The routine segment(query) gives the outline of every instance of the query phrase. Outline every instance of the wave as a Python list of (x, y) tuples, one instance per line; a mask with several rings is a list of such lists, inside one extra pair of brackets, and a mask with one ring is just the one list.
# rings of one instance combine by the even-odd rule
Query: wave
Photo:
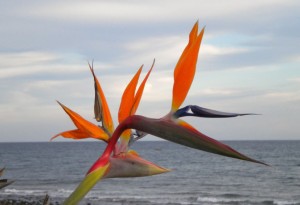
[(196, 200), (200, 203), (198, 204), (213, 205), (237, 205), (246, 205), (244, 204), (251, 205), (300, 205), (300, 201), (296, 201), (278, 200), (258, 200), (254, 199), (238, 198), (233, 198), (230, 194), (230, 198), (226, 198), (208, 197), (200, 197)]
[[(167, 205), (171, 204), (178, 205), (222, 205), (286, 205), (300, 205), (300, 201), (284, 200), (260, 200), (248, 198), (246, 196), (235, 194), (225, 194), (217, 196), (194, 197), (186, 196), (187, 197), (179, 196), (177, 197), (173, 195), (128, 195), (104, 193), (97, 191), (93, 191), (87, 195), (87, 197), (83, 200), (83, 204), (89, 204), (98, 205), (102, 204), (111, 205), (117, 205), (121, 204), (132, 205), (140, 204), (147, 205)], [(32, 189), (31, 190), (11, 189), (5, 189), (0, 195), (0, 197), (2, 200), (7, 198), (19, 201), (38, 201), (42, 200), (45, 195), (49, 193), (52, 203), (54, 200), (56, 205), (60, 203), (73, 191), (68, 189), (58, 189), (54, 191), (48, 191)]]
[(24, 196), (31, 195), (43, 195), (47, 193), (48, 192), (46, 192), (42, 190), (27, 190), (11, 189), (5, 189), (4, 192), (1, 193), (1, 195), (26, 195)]

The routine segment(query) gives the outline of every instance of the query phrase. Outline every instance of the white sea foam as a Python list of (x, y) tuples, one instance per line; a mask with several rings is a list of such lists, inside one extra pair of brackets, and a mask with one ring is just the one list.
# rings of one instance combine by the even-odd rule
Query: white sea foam
[(240, 198), (231, 198), (215, 197), (198, 197), (197, 200), (197, 202), (201, 202), (202, 203), (207, 202), (213, 204), (223, 203), (238, 202), (242, 202), (240, 203), (247, 201), (247, 200), (243, 198), (244, 199)]
[(39, 190), (27, 190), (11, 189), (5, 189), (4, 192), (4, 194), (9, 195), (13, 194), (16, 195), (26, 195), (24, 196), (31, 195), (41, 195), (46, 193), (45, 191)]
[(286, 201), (280, 200), (276, 200), (275, 199), (274, 204), (279, 205), (295, 205), (300, 204), (300, 202), (292, 201)]
[(212, 202), (213, 203), (220, 202), (220, 200), (216, 198), (210, 197), (201, 197), (197, 198), (197, 201), (200, 202)]

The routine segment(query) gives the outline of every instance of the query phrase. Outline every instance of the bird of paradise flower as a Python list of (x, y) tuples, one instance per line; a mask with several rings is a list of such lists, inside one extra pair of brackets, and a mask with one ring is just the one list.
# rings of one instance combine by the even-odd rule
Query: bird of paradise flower
[[(154, 63), (136, 92), (136, 89), (142, 66), (138, 71), (127, 86), (123, 94), (118, 115), (119, 125), (114, 129), (113, 123), (109, 108), (102, 89), (94, 73), (93, 66), (89, 64), (95, 83), (95, 96), (94, 111), (96, 120), (102, 123), (101, 127), (97, 126), (81, 117), (81, 116), (60, 103), (62, 107), (71, 118), (77, 129), (63, 132), (56, 135), (51, 139), (53, 139), (61, 135), (66, 138), (81, 139), (90, 137), (105, 141), (107, 145), (103, 153), (95, 163), (91, 167), (82, 181), (71, 195), (65, 200), (64, 204), (77, 204), (99, 180), (103, 178), (122, 177), (134, 177), (147, 176), (164, 173), (171, 170), (159, 166), (140, 157), (137, 152), (128, 149), (132, 141), (134, 142), (148, 134), (151, 134), (160, 138), (193, 148), (225, 156), (267, 165), (267, 164), (248, 157), (240, 153), (228, 146), (203, 134), (191, 125), (179, 118), (188, 116), (218, 118), (233, 117), (245, 115), (250, 115), (250, 113), (242, 113), (244, 114), (222, 112), (201, 107), (194, 105), (190, 105), (180, 108), (186, 97), (189, 90), (195, 74), (198, 54), (204, 32), (204, 28), (198, 34), (198, 22), (196, 22), (191, 31), (189, 37), (189, 41), (178, 61), (174, 71), (174, 75), (173, 96), (171, 110), (164, 117), (157, 119), (148, 118), (140, 115), (134, 115), (137, 109), (147, 80), (152, 70)], [(134, 134), (133, 129), (136, 130)]]
[[(98, 175), (104, 178), (127, 177), (136, 177), (149, 176), (169, 172), (170, 170), (157, 165), (140, 157), (136, 151), (129, 149), (129, 145), (130, 139), (132, 139), (134, 134), (130, 129), (121, 134), (121, 142), (118, 144), (114, 144), (113, 155), (109, 156), (110, 165), (105, 170), (100, 170), (92, 175), (90, 176)], [(50, 139), (52, 140), (59, 136), (76, 139), (93, 138), (102, 140), (109, 144), (114, 130), (114, 126), (108, 105), (100, 84), (94, 73), (93, 66), (89, 64), (92, 73), (94, 78), (95, 86), (95, 100), (94, 107), (95, 119), (103, 125), (100, 127), (86, 120), (78, 114), (65, 106), (62, 103), (58, 102), (69, 116), (77, 128), (78, 129), (61, 132)], [(141, 66), (124, 91), (121, 101), (118, 118), (120, 123), (129, 116), (135, 113), (137, 109), (142, 96), (143, 90), (154, 64), (154, 61), (152, 66), (145, 78), (139, 87), (136, 93), (135, 92), (140, 74), (142, 70), (142, 66)], [(80, 187), (80, 194), (77, 192), (73, 194), (77, 197), (65, 202), (65, 204), (75, 204), (80, 200), (81, 194), (85, 194), (91, 187), (85, 184)], [(96, 177), (90, 177), (94, 180), (100, 180)], [(141, 133), (137, 134), (141, 137)], [(92, 181), (88, 181), (89, 184)]]

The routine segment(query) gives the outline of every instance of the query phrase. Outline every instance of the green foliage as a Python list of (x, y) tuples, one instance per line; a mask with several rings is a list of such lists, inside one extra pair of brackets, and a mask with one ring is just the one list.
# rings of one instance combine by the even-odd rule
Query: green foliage
[[(0, 179), (0, 189), (1, 189), (11, 184), (12, 182), (13, 184), (13, 181), (6, 179)], [(4, 171), (5, 168), (1, 168), (3, 169), (0, 169), (0, 177), (3, 175)]]

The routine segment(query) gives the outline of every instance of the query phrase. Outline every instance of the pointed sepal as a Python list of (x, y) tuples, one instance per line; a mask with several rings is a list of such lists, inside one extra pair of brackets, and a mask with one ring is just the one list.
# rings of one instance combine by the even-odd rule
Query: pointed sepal
[(200, 46), (204, 32), (204, 27), (198, 35), (198, 30), (198, 22), (197, 22), (190, 33), (189, 41), (180, 58), (175, 68), (174, 73), (173, 97), (172, 102), (172, 109), (171, 107), (172, 112), (175, 112), (181, 105), (185, 99), (192, 83), (195, 73), (198, 56), (198, 51), (199, 53)]
[(118, 119), (119, 123), (121, 122), (129, 116), (131, 115), (131, 111), (133, 106), (135, 97), (135, 93), (139, 78), (141, 72), (143, 67), (143, 64), (138, 70), (125, 89), (123, 93), (119, 109), (118, 115)]
[(108, 132), (111, 136), (114, 130), (114, 126), (110, 111), (110, 110), (103, 91), (99, 82), (94, 72), (93, 65), (90, 65), (89, 63), (89, 67), (92, 73), (94, 79), (95, 95), (94, 111), (95, 115), (95, 119), (99, 122), (101, 122), (102, 121), (104, 129)]
[[(140, 68), (132, 79), (127, 86), (123, 94), (119, 110), (119, 124), (129, 116), (135, 114), (140, 102), (144, 89), (145, 85), (154, 66), (155, 60), (154, 60), (152, 65), (139, 87), (136, 93), (135, 93), (139, 77), (143, 66), (140, 67)], [(121, 136), (121, 140), (120, 151), (122, 152), (126, 152), (128, 147), (128, 144), (132, 136), (131, 130), (125, 130)]]
[(78, 129), (74, 129), (76, 130), (71, 130), (60, 133), (52, 137), (50, 140), (51, 141), (60, 136), (64, 137), (65, 138), (76, 139), (74, 140), (89, 138), (90, 136), (85, 132)]
[(155, 63), (155, 59), (154, 58), (152, 65), (150, 69), (143, 80), (138, 89), (135, 95), (133, 103), (131, 108), (130, 115), (134, 115), (135, 114), (140, 102), (144, 89), (145, 86), (151, 72), (153, 68)]
[[(87, 138), (86, 136), (97, 139), (100, 139), (107, 142), (109, 138), (108, 134), (106, 132), (96, 125), (86, 120), (78, 114), (70, 109), (64, 105), (62, 103), (58, 102), (60, 105), (69, 116), (75, 125), (80, 131), (69, 131), (61, 133), (62, 134), (66, 136), (71, 138), (73, 137), (77, 137), (81, 136), (85, 138)], [(87, 134), (85, 136), (83, 133), (83, 132)], [(56, 137), (58, 136), (54, 136), (54, 138)]]

